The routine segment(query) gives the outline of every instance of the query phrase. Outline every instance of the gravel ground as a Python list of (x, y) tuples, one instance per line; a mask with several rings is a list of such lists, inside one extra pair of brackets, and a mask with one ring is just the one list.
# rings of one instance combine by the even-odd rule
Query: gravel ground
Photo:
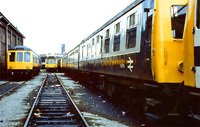
[[(62, 73), (57, 73), (58, 76), (61, 80), (71, 95), (73, 99), (88, 122), (90, 126), (95, 127), (99, 126), (100, 127), (117, 127), (138, 126), (133, 122), (133, 118), (126, 115), (126, 111), (122, 108), (114, 105), (102, 96), (86, 88), (77, 82), (74, 81), (67, 77)], [(13, 127), (19, 126), (23, 126), (27, 116), (36, 96), (43, 79), (45, 78), (46, 73), (42, 72), (44, 73), (40, 73), (40, 75), (35, 77), (27, 82), (19, 88), (13, 92), (3, 97), (0, 101), (0, 127), (10, 127), (15, 126)]]
[(133, 121), (133, 117), (128, 116), (126, 115), (126, 111), (121, 107), (113, 105), (109, 100), (107, 100), (102, 96), (86, 88), (77, 82), (73, 81), (70, 77), (66, 77), (63, 73), (57, 73), (58, 76), (61, 80), (67, 90), (71, 94), (72, 98), (77, 105), (79, 109), (82, 113), (83, 115), (86, 119), (90, 126), (94, 127), (99, 126), (104, 127), (119, 127), (134, 126), (138, 126)]
[(45, 73), (41, 73), (40, 75), (35, 77), (27, 82), (19, 88), (13, 92), (9, 94), (4, 96), (0, 101), (0, 127), (10, 127), (15, 126), (13, 127), (19, 126), (23, 126), (24, 123), (26, 119), (26, 117), (31, 107), (31, 103), (34, 101), (34, 97), (37, 93), (37, 90), (41, 84), (43, 79), (45, 78)]

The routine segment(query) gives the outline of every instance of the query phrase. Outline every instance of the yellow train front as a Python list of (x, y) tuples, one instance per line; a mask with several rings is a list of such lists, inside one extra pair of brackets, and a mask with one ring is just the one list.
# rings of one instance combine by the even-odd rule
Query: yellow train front
[(50, 57), (49, 59), (48, 57), (45, 61), (45, 67), (47, 71), (53, 71), (51, 72), (55, 71), (54, 72), (57, 70), (58, 64), (58, 60), (56, 58)]
[(40, 57), (29, 48), (24, 46), (16, 46), (14, 47), (13, 47), (8, 50), (7, 59), (7, 71), (9, 76), (20, 77), (22, 75), (24, 75), (32, 77), (40, 72), (40, 66), (41, 60), (40, 62)]

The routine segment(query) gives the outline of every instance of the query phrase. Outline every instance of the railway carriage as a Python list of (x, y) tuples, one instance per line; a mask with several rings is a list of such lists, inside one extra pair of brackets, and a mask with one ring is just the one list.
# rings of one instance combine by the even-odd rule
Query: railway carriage
[(58, 66), (58, 60), (56, 58), (52, 57), (49, 57), (45, 59), (45, 67), (47, 71), (56, 71)]
[(11, 76), (18, 76), (18, 77), (22, 75), (30, 75), (28, 76), (32, 77), (40, 72), (41, 62), (40, 57), (34, 52), (29, 48), (24, 46), (16, 46), (14, 47), (13, 47), (8, 50), (7, 61), (7, 65), (8, 75)]
[(89, 36), (73, 49), (67, 53), (65, 57), (67, 73), (68, 71), (72, 77), (79, 78), (80, 81), (85, 82), (89, 82), (106, 93), (110, 96), (117, 99), (118, 101), (125, 100), (132, 104), (137, 111), (145, 113), (146, 116), (151, 119), (158, 120), (162, 118), (175, 117), (180, 116), (183, 110), (177, 97), (180, 84), (184, 79), (183, 60), (183, 36), (187, 6), (187, 0), (137, 0), (130, 5), (111, 19)]

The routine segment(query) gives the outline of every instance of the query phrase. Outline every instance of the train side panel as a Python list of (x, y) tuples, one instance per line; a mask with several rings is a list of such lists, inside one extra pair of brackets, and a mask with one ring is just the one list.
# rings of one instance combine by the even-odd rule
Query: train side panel
[[(152, 46), (151, 50), (152, 64), (152, 69), (154, 80), (160, 83), (179, 83), (183, 81), (183, 73), (181, 67), (181, 66), (183, 62), (183, 46), (182, 37), (184, 25), (186, 9), (187, 9), (185, 5), (187, 4), (187, 0), (179, 1), (161, 1), (157, 0), (155, 4), (156, 5), (154, 11), (152, 37)], [(180, 14), (174, 14), (177, 15), (173, 17), (173, 11), (177, 11), (183, 7), (183, 10), (180, 10)], [(177, 20), (182, 21), (180, 22), (176, 22)], [(180, 26), (175, 26), (177, 24)]]

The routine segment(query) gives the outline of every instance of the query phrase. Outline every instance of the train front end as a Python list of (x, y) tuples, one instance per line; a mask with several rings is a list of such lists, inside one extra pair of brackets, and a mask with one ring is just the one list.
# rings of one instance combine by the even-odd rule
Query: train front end
[(57, 70), (58, 62), (56, 58), (49, 58), (45, 60), (45, 67), (47, 71), (54, 71), (55, 72)]
[(31, 49), (28, 48), (23, 46), (15, 46), (8, 50), (7, 59), (7, 71), (9, 76), (26, 75), (28, 75), (32, 73), (33, 67), (33, 60), (31, 59), (33, 54), (32, 53)]

